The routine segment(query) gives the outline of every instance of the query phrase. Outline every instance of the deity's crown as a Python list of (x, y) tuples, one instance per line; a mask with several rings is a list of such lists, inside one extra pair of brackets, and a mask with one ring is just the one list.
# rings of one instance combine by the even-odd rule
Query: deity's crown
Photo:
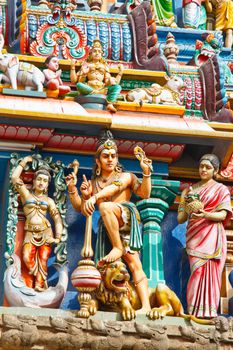
[(117, 146), (116, 142), (112, 139), (107, 139), (106, 141), (98, 146), (96, 153), (96, 155), (99, 155), (104, 149), (111, 150), (109, 149), (114, 149), (117, 153)]
[(98, 47), (102, 49), (102, 45), (100, 40), (97, 36), (93, 41), (92, 49), (95, 47), (99, 48)]

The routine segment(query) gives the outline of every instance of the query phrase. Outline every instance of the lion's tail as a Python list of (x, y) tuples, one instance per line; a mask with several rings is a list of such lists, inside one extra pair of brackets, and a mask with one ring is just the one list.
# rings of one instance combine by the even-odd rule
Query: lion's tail
[(215, 323), (215, 319), (201, 319), (193, 315), (188, 315), (184, 313), (180, 313), (180, 317), (182, 317), (187, 320), (197, 322), (195, 323), (206, 325), (214, 325)]

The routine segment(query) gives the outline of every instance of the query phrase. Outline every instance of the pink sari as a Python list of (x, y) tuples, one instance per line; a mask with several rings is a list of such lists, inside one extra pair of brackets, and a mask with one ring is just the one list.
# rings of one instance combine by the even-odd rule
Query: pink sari
[(195, 193), (199, 193), (201, 201), (204, 203), (204, 210), (208, 212), (214, 212), (222, 210), (227, 210), (227, 216), (225, 220), (221, 222), (216, 222), (205, 219), (206, 218), (194, 219), (190, 218), (187, 229), (186, 238), (186, 248), (189, 258), (191, 273), (187, 288), (187, 292), (188, 312), (198, 317), (213, 317), (217, 316), (217, 311), (220, 297), (221, 277), (225, 262), (227, 248), (226, 237), (224, 227), (232, 215), (230, 198), (230, 194), (226, 186), (213, 180), (207, 186), (194, 189)]

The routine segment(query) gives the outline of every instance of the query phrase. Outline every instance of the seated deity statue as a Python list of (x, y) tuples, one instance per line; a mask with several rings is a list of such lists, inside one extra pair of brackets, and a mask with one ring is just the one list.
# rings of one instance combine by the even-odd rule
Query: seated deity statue
[[(27, 286), (41, 292), (48, 288), (47, 281), (48, 260), (52, 250), (52, 244), (58, 244), (62, 235), (63, 227), (62, 219), (53, 199), (47, 196), (48, 187), (51, 177), (49, 171), (44, 168), (39, 168), (37, 172), (35, 172), (34, 177), (32, 190), (29, 191), (20, 176), (27, 164), (27, 163), (32, 162), (32, 157), (27, 155), (14, 170), (12, 174), (12, 182), (16, 190), (20, 194), (20, 198), (23, 206), (23, 211), (26, 218), (24, 226), (23, 254), (23, 259), (29, 274), (29, 278), (26, 279)], [(50, 222), (46, 216), (49, 213), (54, 222), (55, 230), (55, 236), (54, 236)]]
[(77, 90), (81, 95), (98, 94), (106, 94), (107, 110), (112, 112), (116, 112), (114, 105), (121, 90), (120, 82), (123, 72), (123, 67), (120, 63), (118, 67), (119, 73), (115, 78), (110, 76), (108, 65), (103, 57), (103, 51), (101, 43), (99, 39), (95, 39), (94, 41), (88, 57), (84, 62), (81, 67), (78, 73), (75, 72), (75, 62), (73, 59), (71, 63), (71, 67), (70, 78), (72, 83), (76, 84)]
[[(147, 278), (143, 270), (139, 255), (139, 251), (142, 247), (142, 240), (139, 225), (140, 216), (135, 205), (130, 200), (132, 192), (143, 198), (149, 198), (151, 190), (151, 160), (147, 158), (144, 152), (139, 148), (135, 155), (139, 159), (143, 174), (143, 178), (141, 182), (133, 173), (123, 171), (122, 167), (118, 161), (118, 152), (117, 145), (109, 131), (107, 135), (100, 139), (98, 145), (95, 157), (95, 165), (92, 179), (88, 181), (84, 175), (80, 189), (83, 197), (79, 196), (76, 186), (76, 179), (73, 173), (66, 177), (71, 203), (76, 210), (80, 211), (86, 216), (92, 215), (97, 205), (101, 218), (99, 225), (98, 237), (96, 246), (95, 257), (97, 261), (113, 262), (122, 258), (127, 264), (132, 274), (135, 286), (140, 299), (142, 307), (141, 310), (145, 312), (150, 312), (150, 308)], [(107, 247), (106, 236), (110, 239), (110, 252), (104, 251)]]

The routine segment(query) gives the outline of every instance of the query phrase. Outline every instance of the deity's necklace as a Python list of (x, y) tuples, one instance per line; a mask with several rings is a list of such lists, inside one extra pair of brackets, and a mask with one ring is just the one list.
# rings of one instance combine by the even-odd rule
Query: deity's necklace
[(95, 185), (98, 192), (104, 188), (108, 185), (109, 185), (113, 182), (118, 179), (118, 175), (119, 175), (118, 173), (114, 171), (112, 175), (111, 175), (107, 178), (105, 178), (101, 176), (96, 177), (95, 181)]

